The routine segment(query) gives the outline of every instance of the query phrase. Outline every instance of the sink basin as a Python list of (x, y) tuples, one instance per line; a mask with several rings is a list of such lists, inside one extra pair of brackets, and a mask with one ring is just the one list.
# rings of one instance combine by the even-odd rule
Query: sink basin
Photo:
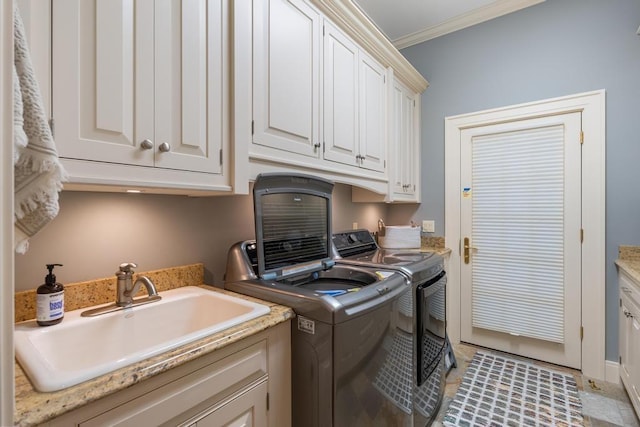
[(159, 293), (163, 297), (159, 301), (93, 317), (80, 317), (84, 309), (67, 312), (61, 324), (42, 328), (33, 320), (16, 324), (14, 335), (16, 357), (37, 390), (43, 392), (55, 391), (71, 386), (221, 331), (270, 312), (270, 307), (239, 298), (197, 287), (189, 286)]

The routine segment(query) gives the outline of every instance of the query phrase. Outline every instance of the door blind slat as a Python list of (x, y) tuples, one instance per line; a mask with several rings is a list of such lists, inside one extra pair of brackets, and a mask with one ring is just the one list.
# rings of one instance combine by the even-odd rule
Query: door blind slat
[(472, 241), (474, 247), (472, 269), (472, 323), (475, 327), (564, 344), (564, 197), (564, 129), (562, 125), (547, 127), (473, 137), (472, 143)]

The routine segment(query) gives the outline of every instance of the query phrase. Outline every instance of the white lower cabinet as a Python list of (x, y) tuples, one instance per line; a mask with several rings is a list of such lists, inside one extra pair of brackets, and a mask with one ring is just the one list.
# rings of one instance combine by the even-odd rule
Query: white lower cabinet
[(263, 398), (266, 393), (266, 383), (262, 383), (247, 391), (244, 395), (237, 398), (218, 408), (214, 409), (188, 426), (207, 427), (225, 426), (234, 427), (260, 427), (268, 425), (266, 414), (267, 413), (266, 400)]
[(624, 271), (619, 269), (620, 305), (619, 317), (620, 321), (619, 341), (620, 363), (620, 376), (636, 412), (640, 416), (640, 284), (631, 277)]
[(150, 425), (165, 426), (290, 426), (291, 403), (290, 357), (290, 322), (286, 322), (265, 331), (137, 384), (130, 388), (106, 397), (60, 417), (50, 423), (51, 427), (72, 425), (86, 427), (106, 426), (135, 427)]

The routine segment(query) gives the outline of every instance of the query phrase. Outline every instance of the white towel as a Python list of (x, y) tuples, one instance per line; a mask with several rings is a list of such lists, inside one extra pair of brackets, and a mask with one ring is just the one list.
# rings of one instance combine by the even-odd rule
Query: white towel
[(33, 70), (25, 36), (23, 24), (16, 4), (14, 8), (14, 156), (15, 190), (15, 251), (24, 254), (28, 248), (28, 239), (38, 232), (59, 213), (58, 193), (62, 188), (62, 183), (66, 178), (66, 174), (59, 161), (53, 138), (49, 127), (40, 92)]

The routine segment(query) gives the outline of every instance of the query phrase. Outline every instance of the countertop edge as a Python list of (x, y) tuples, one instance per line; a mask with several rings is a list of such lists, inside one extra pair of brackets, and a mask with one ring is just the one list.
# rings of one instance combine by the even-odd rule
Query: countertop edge
[(291, 308), (275, 304), (207, 285), (200, 285), (200, 287), (260, 303), (270, 307), (270, 313), (159, 355), (125, 367), (77, 385), (56, 392), (40, 393), (35, 390), (19, 364), (15, 361), (15, 378), (16, 390), (14, 420), (15, 426), (27, 426), (38, 425), (114, 393), (125, 389), (144, 380), (203, 356), (293, 318), (295, 314)]
[(640, 284), (640, 260), (630, 259), (617, 259), (615, 262), (616, 265), (630, 276), (636, 281)]

